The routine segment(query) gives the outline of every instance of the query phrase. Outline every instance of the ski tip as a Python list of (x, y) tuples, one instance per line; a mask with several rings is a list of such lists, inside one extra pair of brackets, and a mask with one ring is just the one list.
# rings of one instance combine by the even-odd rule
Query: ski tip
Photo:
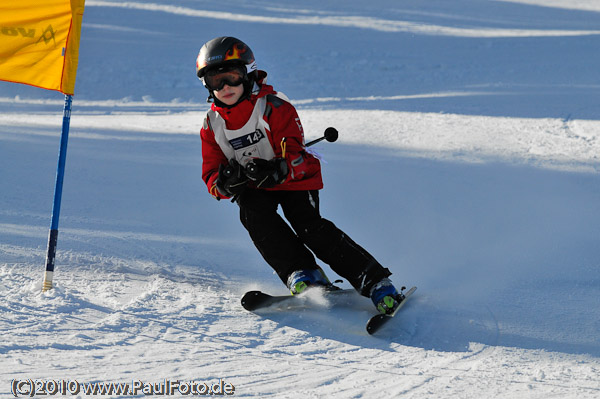
[(243, 297), (241, 299), (241, 304), (243, 308), (250, 311), (256, 309), (258, 300), (257, 302), (258, 297), (260, 297), (264, 295), (261, 291), (250, 291), (246, 293), (245, 293)]
[(387, 315), (383, 314), (379, 314), (372, 317), (369, 320), (366, 327), (366, 330), (368, 334), (372, 335), (380, 329), (380, 327), (384, 325), (391, 317)]

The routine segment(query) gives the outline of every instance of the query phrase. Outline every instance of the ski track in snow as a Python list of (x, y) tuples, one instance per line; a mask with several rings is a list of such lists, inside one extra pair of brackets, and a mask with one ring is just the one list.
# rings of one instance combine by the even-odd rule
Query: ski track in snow
[(547, 36), (569, 36), (596, 35), (600, 34), (600, 30), (583, 30), (579, 31), (561, 30), (536, 30), (514, 29), (492, 29), (480, 27), (464, 28), (447, 27), (427, 24), (360, 16), (356, 17), (348, 16), (326, 16), (318, 15), (296, 16), (292, 18), (278, 17), (271, 17), (225, 12), (214, 12), (153, 3), (131, 2), (118, 3), (104, 1), (92, 0), (87, 3), (88, 7), (93, 6), (134, 9), (194, 17), (230, 21), (250, 22), (272, 24), (295, 25), (323, 25), (333, 27), (371, 29), (386, 32), (396, 32), (440, 36), (438, 35), (465, 37), (524, 37)]
[[(596, 398), (600, 396), (600, 251), (597, 242), (600, 232), (600, 115), (596, 108), (600, 7), (594, 0), (514, 0), (483, 2), (467, 0), (388, 4), (383, 8), (348, 0), (343, 11), (333, 2), (232, 1), (226, 5), (202, 1), (139, 1), (122, 3), (88, 0), (72, 121), (53, 291), (40, 293), (63, 102), (56, 93), (0, 82), (0, 397), (9, 397), (11, 379), (75, 379), (81, 382), (157, 382), (177, 379), (213, 383), (222, 378), (236, 387), (234, 397), (263, 398), (449, 398)], [(294, 100), (309, 141), (330, 125), (340, 130), (340, 140), (311, 148), (323, 158), (322, 212), (391, 269), (395, 283), (420, 287), (396, 318), (375, 336), (366, 335), (365, 324), (374, 311), (371, 302), (357, 295), (342, 300), (312, 293), (305, 308), (247, 313), (238, 303), (244, 292), (255, 288), (279, 295), (287, 292), (260, 257), (240, 225), (234, 204), (213, 201), (202, 182), (199, 131), (207, 106), (204, 90), (193, 76), (193, 60), (202, 42), (223, 33), (247, 39), (275, 85)]]
[[(598, 172), (600, 144), (599, 124), (595, 121), (560, 119), (511, 118), (383, 111), (324, 111), (304, 107), (299, 113), (308, 132), (321, 132), (328, 126), (322, 121), (329, 121), (344, 133), (343, 141), (349, 144), (373, 146), (404, 153), (406, 155), (442, 160), (457, 160), (475, 163), (497, 161), (532, 164), (559, 169)], [(72, 122), (76, 138), (104, 140), (119, 140), (172, 141), (177, 139), (162, 135), (166, 133), (190, 135), (197, 135), (198, 121), (203, 119), (204, 113), (195, 111), (170, 114), (129, 113), (110, 115), (87, 115)], [(33, 128), (30, 134), (54, 136), (53, 127), (60, 123), (60, 115), (39, 115), (7, 114), (0, 116), (0, 124)], [(121, 134), (122, 131), (161, 133), (162, 137), (152, 136), (141, 137)], [(370, 129), (377, 131), (378, 135), (363, 135), (364, 131)], [(460, 134), (453, 127), (460, 127)], [(13, 137), (14, 141), (23, 137)]]

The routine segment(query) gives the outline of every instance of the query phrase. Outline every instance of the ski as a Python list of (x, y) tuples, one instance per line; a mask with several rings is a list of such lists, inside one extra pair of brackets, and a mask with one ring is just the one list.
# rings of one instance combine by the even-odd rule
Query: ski
[[(305, 293), (298, 295), (271, 295), (258, 290), (245, 292), (241, 300), (241, 304), (243, 308), (249, 311), (254, 311), (271, 307), (278, 308), (293, 308), (299, 306), (305, 306), (308, 298)], [(370, 318), (367, 323), (366, 328), (367, 332), (371, 335), (375, 333), (396, 315), (396, 314), (405, 304), (408, 298), (416, 291), (417, 287), (413, 287), (403, 294), (404, 298), (392, 314), (378, 314)], [(335, 295), (353, 293), (357, 292), (353, 289), (343, 289), (335, 288), (331, 290), (323, 290), (324, 293), (328, 295), (332, 294)]]
[[(243, 308), (249, 311), (253, 311), (274, 306), (281, 306), (290, 305), (287, 307), (291, 307), (304, 303), (306, 298), (304, 294), (296, 295), (271, 295), (257, 290), (249, 291), (244, 294), (241, 300), (241, 304)], [(337, 295), (341, 294), (354, 293), (355, 289), (342, 289), (335, 287), (337, 288), (323, 290), (324, 293)]]
[(243, 308), (249, 311), (253, 311), (259, 309), (268, 307), (291, 299), (293, 297), (290, 295), (285, 295), (275, 296), (267, 294), (261, 291), (256, 290), (254, 291), (250, 291), (245, 293), (241, 300), (241, 304)]
[(375, 333), (383, 326), (394, 317), (397, 312), (403, 307), (409, 297), (416, 291), (417, 287), (412, 286), (404, 295), (404, 299), (400, 302), (398, 306), (393, 313), (389, 314), (379, 314), (371, 317), (367, 323), (366, 328), (367, 332), (371, 335)]

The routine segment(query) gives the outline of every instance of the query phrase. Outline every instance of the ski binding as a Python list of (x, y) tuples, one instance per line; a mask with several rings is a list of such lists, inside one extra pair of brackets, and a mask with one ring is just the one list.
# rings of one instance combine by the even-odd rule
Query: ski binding
[(403, 307), (409, 297), (416, 291), (417, 287), (414, 286), (404, 293), (404, 297), (392, 314), (379, 314), (371, 317), (367, 323), (366, 328), (367, 332), (371, 335), (378, 331), (382, 327), (395, 316), (398, 311)]

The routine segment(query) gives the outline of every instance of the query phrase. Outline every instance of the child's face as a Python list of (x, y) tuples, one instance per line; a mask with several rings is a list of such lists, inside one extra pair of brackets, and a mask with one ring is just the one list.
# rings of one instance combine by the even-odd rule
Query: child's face
[(240, 98), (244, 92), (244, 88), (242, 84), (235, 86), (230, 86), (225, 84), (221, 90), (213, 90), (213, 95), (220, 101), (227, 105), (232, 105), (236, 103)]

